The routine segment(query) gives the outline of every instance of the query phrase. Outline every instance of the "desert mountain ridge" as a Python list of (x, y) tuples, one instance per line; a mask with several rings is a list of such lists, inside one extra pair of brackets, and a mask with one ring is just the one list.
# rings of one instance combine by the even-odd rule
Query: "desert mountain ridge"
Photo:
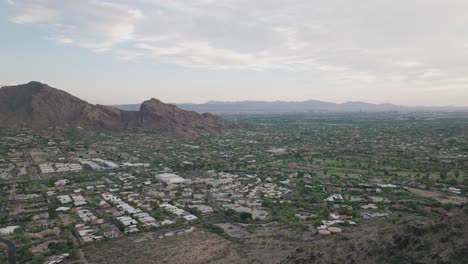
[[(209, 112), (215, 114), (254, 114), (297, 113), (302, 113), (319, 111), (320, 112), (386, 112), (390, 111), (407, 112), (430, 111), (467, 111), (468, 107), (444, 106), (404, 106), (388, 103), (378, 104), (356, 101), (351, 101), (343, 103), (337, 103), (315, 100), (307, 100), (305, 101), (217, 101), (211, 101), (199, 104), (189, 103), (175, 104), (180, 108), (185, 110), (199, 112)], [(140, 104), (123, 104), (121, 105), (113, 105), (113, 107), (125, 110), (134, 110), (139, 109)]]
[(132, 128), (139, 128), (157, 130), (164, 134), (183, 135), (193, 135), (201, 133), (218, 133), (223, 131), (225, 127), (223, 119), (210, 113), (199, 114), (195, 112), (183, 110), (174, 105), (164, 103), (154, 98), (143, 102), (137, 111), (127, 111), (108, 106), (90, 104), (85, 101), (66, 92), (35, 81), (25, 84), (1, 87), (0, 92), (0, 126), (14, 127), (26, 127), (36, 129), (42, 129), (53, 127), (73, 126), (99, 130), (113, 130), (120, 131)]

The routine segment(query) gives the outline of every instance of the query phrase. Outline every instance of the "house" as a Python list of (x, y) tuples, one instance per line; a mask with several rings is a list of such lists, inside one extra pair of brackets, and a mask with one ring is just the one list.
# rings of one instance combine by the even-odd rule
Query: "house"
[(361, 214), (364, 219), (377, 218), (382, 218), (387, 217), (390, 215), (387, 213), (371, 213), (365, 212)]
[(450, 192), (457, 194), (461, 194), (461, 189), (453, 187), (449, 187), (448, 190)]
[(20, 226), (7, 226), (9, 227), (1, 228), (0, 230), (0, 234), (3, 235), (7, 235), (11, 234), (18, 228), (20, 228)]
[(56, 210), (57, 212), (62, 213), (66, 212), (66, 211), (70, 210), (70, 207), (58, 207)]
[(72, 201), (72, 200), (69, 195), (60, 195), (62, 196), (57, 196), (57, 197), (62, 204), (71, 203)]
[(199, 204), (201, 205), (191, 205), (187, 207), (191, 208), (195, 208), (199, 211), (204, 215), (210, 215), (214, 213), (214, 211), (212, 207), (210, 206)]
[(63, 186), (69, 183), (69, 180), (67, 179), (62, 179), (57, 181), (53, 184), (58, 187), (59, 186)]
[(196, 220), (199, 218), (194, 215), (190, 214), (188, 215), (186, 215), (182, 217), (188, 221)]
[(127, 227), (131, 227), (132, 225), (136, 225), (137, 223), (138, 222), (134, 219), (130, 217), (126, 216), (119, 216), (121, 217), (117, 217), (117, 218), (123, 225)]
[(111, 216), (117, 217), (122, 216), (122, 213), (118, 210), (114, 208), (112, 208), (108, 211), (113, 215)]
[(110, 204), (104, 201), (102, 201), (98, 204), (103, 208), (109, 208), (112, 206)]
[(181, 184), (185, 182), (185, 179), (176, 174), (172, 173), (161, 173), (163, 174), (158, 174), (157, 173), (156, 178), (163, 182), (167, 184)]
[(44, 174), (55, 173), (55, 169), (51, 166), (53, 165), (49, 163), (44, 163), (46, 164), (41, 164), (40, 163), (39, 168), (42, 174)]
[(117, 231), (115, 230), (111, 230), (113, 231), (108, 231), (103, 233), (104, 237), (110, 238), (114, 238), (120, 236), (120, 233)]
[(332, 202), (341, 201), (345, 200), (344, 199), (341, 194), (334, 194), (325, 199), (325, 201)]
[(65, 254), (51, 256), (47, 258), (45, 264), (56, 264), (63, 263), (64, 259), (68, 257), (70, 255), (67, 253), (63, 253)]
[(74, 202), (74, 205), (77, 206), (85, 205), (87, 204), (86, 200), (82, 195), (78, 194), (74, 195), (72, 195), (72, 198)]
[(104, 220), (102, 219), (92, 219), (91, 222), (92, 225), (100, 225), (104, 223)]
[(369, 204), (365, 205), (362, 205), (361, 208), (366, 210), (371, 209), (376, 210), (374, 209), (378, 209), (378, 207), (374, 204)]
[(253, 209), (252, 212), (252, 217), (253, 219), (257, 219), (263, 221), (267, 219), (269, 215), (269, 212), (265, 210), (259, 209)]
[(304, 220), (313, 219), (317, 217), (317, 215), (316, 214), (312, 214), (307, 212), (299, 212), (294, 215), (294, 216), (302, 220)]
[(44, 229), (50, 228), (55, 226), (55, 222), (51, 220), (41, 220), (36, 222), (36, 226), (41, 228)]

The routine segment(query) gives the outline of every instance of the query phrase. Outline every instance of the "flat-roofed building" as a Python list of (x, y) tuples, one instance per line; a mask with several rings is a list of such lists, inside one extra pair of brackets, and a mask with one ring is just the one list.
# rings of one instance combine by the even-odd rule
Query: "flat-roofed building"
[(161, 174), (157, 174), (156, 177), (157, 178), (163, 182), (167, 184), (181, 184), (185, 182), (185, 179), (176, 174), (172, 173), (163, 173)]

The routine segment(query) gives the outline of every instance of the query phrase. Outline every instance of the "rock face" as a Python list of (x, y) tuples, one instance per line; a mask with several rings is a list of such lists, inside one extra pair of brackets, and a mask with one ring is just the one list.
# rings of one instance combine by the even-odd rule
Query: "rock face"
[(48, 86), (38, 82), (31, 82), (26, 84), (14, 86), (7, 86), (0, 89), (0, 126), (8, 126), (27, 127), (35, 129), (42, 129), (51, 127), (78, 126), (86, 128), (97, 129), (123, 130), (133, 128), (155, 129), (165, 134), (184, 135), (194, 135), (200, 133), (221, 133), (225, 127), (223, 119), (210, 113), (198, 114), (194, 112), (182, 110), (173, 105), (163, 103), (157, 99), (153, 99), (143, 102), (139, 111), (125, 111), (102, 105), (92, 105), (63, 91)]

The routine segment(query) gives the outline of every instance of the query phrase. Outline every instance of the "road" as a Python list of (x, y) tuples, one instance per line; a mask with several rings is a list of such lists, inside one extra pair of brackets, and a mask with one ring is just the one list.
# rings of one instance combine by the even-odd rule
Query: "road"
[(15, 258), (16, 249), (15, 245), (12, 241), (1, 238), (0, 237), (0, 242), (6, 244), (8, 248), (7, 250), (8, 256), (8, 264), (14, 264), (16, 263)]
[(24, 155), (26, 158), (27, 162), (28, 162), (30, 167), (32, 170), (32, 179), (36, 180), (41, 178), (39, 172), (38, 174), (36, 168), (34, 167), (34, 163), (31, 155), (29, 151), (24, 151)]

